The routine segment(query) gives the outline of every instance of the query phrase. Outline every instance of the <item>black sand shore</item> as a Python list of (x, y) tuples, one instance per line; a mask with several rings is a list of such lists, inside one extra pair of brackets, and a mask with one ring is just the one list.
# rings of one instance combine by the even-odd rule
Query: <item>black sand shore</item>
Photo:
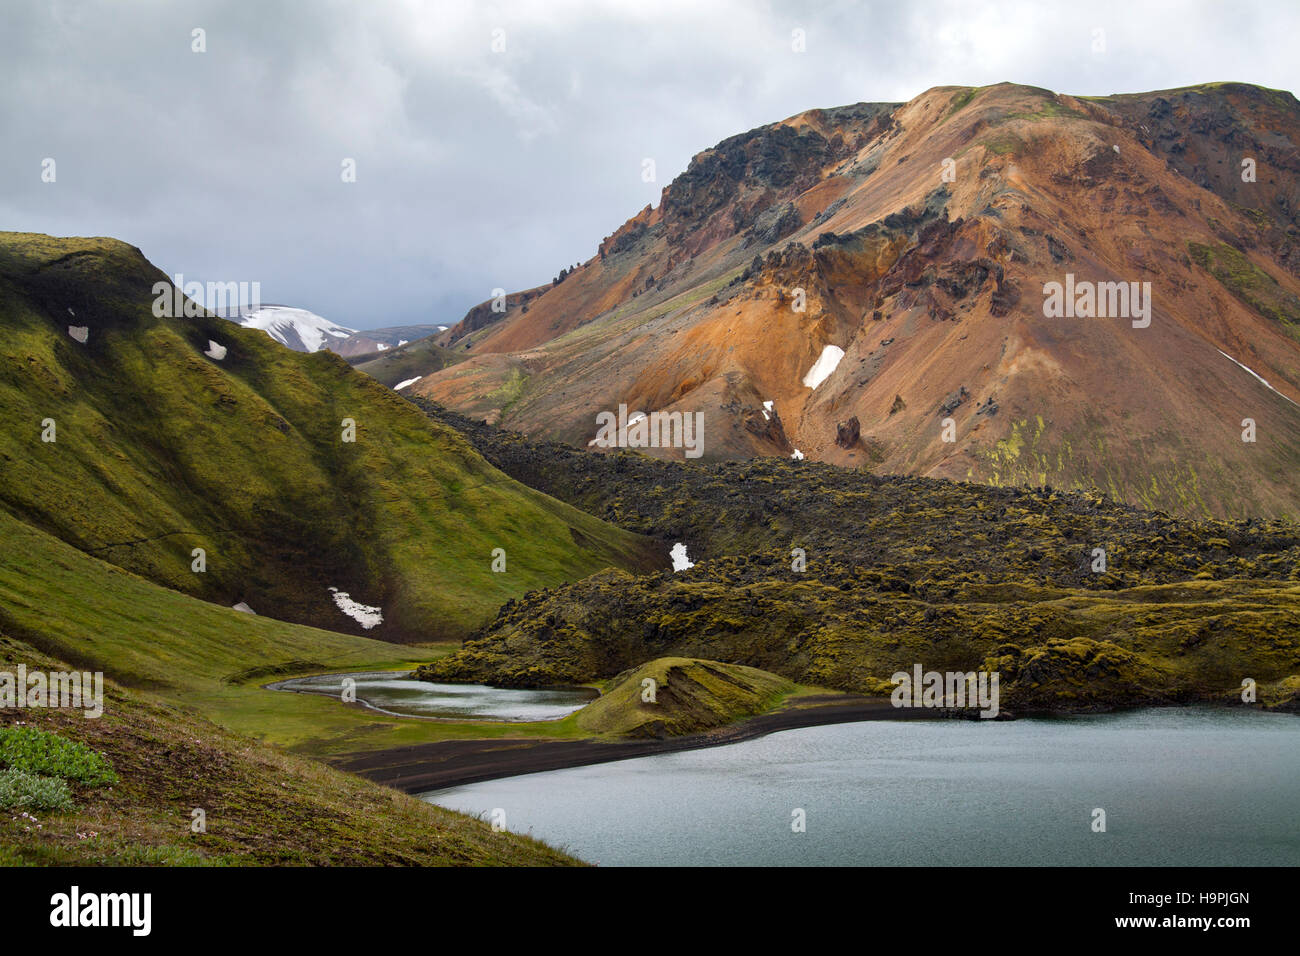
[(856, 721), (934, 719), (943, 717), (940, 711), (893, 707), (888, 699), (830, 695), (802, 699), (798, 706), (783, 708), (724, 728), (677, 738), (615, 741), (508, 738), (446, 741), (388, 749), (331, 760), (332, 765), (410, 794), (439, 790), (498, 778), (734, 743), (782, 730)]

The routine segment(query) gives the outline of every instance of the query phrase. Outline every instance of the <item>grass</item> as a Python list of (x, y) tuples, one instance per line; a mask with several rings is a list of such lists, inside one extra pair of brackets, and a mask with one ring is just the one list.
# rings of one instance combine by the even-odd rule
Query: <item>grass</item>
[(443, 740), (513, 737), (571, 738), (591, 735), (571, 717), (561, 721), (517, 722), (422, 720), (389, 715), (321, 696), (264, 690), (261, 685), (280, 678), (317, 673), (411, 669), (458, 651), (460, 644), (398, 645), (241, 613), (168, 590), (83, 553), (0, 512), (0, 630), (82, 670), (101, 671), (122, 686), (149, 691), (233, 731), (304, 754), (323, 757)]
[(999, 156), (1022, 152), (1025, 148), (1025, 141), (1011, 133), (1000, 133), (1000, 134), (988, 136), (980, 141), (989, 152)]
[(979, 87), (970, 87), (953, 95), (949, 108), (944, 118), (946, 119), (958, 112), (970, 103), (981, 88)]
[(505, 418), (515, 404), (519, 402), (524, 393), (529, 377), (517, 366), (512, 366), (507, 379), (485, 397), (495, 403), (499, 409), (501, 418)]
[[(0, 236), (0, 410), (8, 425), (0, 434), (5, 480), (0, 486), (0, 508), (62, 539), (169, 588), (228, 605), (239, 601), (297, 622), (360, 633), (360, 627), (336, 608), (327, 587), (338, 587), (363, 604), (382, 606), (385, 620), (371, 635), (402, 641), (456, 640), (486, 620), (505, 599), (613, 566), (636, 567), (649, 560), (643, 541), (516, 483), (490, 466), (453, 430), (434, 425), (398, 395), (328, 352), (306, 355), (280, 347), (264, 334), (208, 315), (177, 320), (152, 316), (152, 285), (165, 278), (131, 247), (108, 239), (65, 239), (9, 233)], [(490, 555), (496, 546), (507, 549), (509, 572), (493, 574)], [(203, 355), (210, 339), (229, 348), (221, 363)], [(85, 345), (66, 334), (70, 323), (91, 328)], [(43, 421), (56, 422), (56, 442), (41, 441)], [(206, 571), (192, 571), (194, 548), (206, 551)], [(355, 442), (343, 441), (342, 420), (356, 422)]]
[(406, 670), (450, 653), (460, 645), (404, 646), (241, 613), (169, 590), (89, 556), (0, 512), (0, 630), (82, 670), (101, 671), (123, 686), (150, 690), (239, 733), (307, 753), (330, 755), (445, 739), (486, 736), (564, 736), (578, 733), (570, 722), (526, 724), (416, 720), (386, 715), (319, 696), (262, 690), (262, 684), (278, 678), (315, 673), (377, 670)]

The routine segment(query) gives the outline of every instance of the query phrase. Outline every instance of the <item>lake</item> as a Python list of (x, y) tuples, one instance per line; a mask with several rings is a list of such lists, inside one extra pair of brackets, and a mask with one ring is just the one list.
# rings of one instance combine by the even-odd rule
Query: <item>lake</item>
[(443, 684), (409, 679), (408, 672), (364, 672), (359, 673), (320, 675), (286, 680), (267, 685), (269, 689), (318, 694), (342, 700), (343, 680), (350, 677), (354, 682), (356, 699), (379, 711), (402, 716), (518, 722), (558, 720), (579, 709), (597, 696), (595, 690), (511, 690), (471, 684)]
[[(1300, 718), (1210, 707), (1147, 710), (1108, 715), (998, 722), (949, 720), (842, 724), (786, 731), (736, 744), (503, 779), (422, 795), (428, 801), (477, 816), (503, 809), (507, 829), (532, 835), (590, 862), (608, 865), (1300, 865)], [(1105, 810), (1105, 832), (1093, 832), (1094, 810)], [(806, 832), (792, 832), (796, 809), (805, 812)]]

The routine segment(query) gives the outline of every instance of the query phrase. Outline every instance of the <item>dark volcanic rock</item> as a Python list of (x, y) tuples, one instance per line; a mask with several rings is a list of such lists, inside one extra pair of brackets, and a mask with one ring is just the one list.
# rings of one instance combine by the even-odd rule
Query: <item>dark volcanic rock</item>
[(860, 423), (858, 418), (854, 416), (844, 423), (837, 423), (836, 430), (836, 446), (847, 449), (854, 447), (858, 442), (860, 437)]

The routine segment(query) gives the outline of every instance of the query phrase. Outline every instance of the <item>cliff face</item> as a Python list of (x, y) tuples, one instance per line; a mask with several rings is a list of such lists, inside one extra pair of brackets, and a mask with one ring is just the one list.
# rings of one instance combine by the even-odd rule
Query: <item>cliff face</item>
[(871, 470), (1007, 484), (1094, 488), (1126, 501), (1188, 515), (1296, 515), (1300, 508), (1300, 240), (1300, 106), (1291, 95), (1234, 83), (1105, 98), (1084, 98), (1004, 83), (990, 88), (935, 88), (905, 104), (867, 104), (810, 112), (728, 139), (697, 156), (661, 197), (604, 240), (595, 256), (555, 284), (511, 300), (507, 311), (445, 333), (467, 359), (421, 379), (414, 391), (467, 413), (586, 448), (595, 434), (597, 412), (618, 409), (703, 413), (706, 459), (795, 454)]

